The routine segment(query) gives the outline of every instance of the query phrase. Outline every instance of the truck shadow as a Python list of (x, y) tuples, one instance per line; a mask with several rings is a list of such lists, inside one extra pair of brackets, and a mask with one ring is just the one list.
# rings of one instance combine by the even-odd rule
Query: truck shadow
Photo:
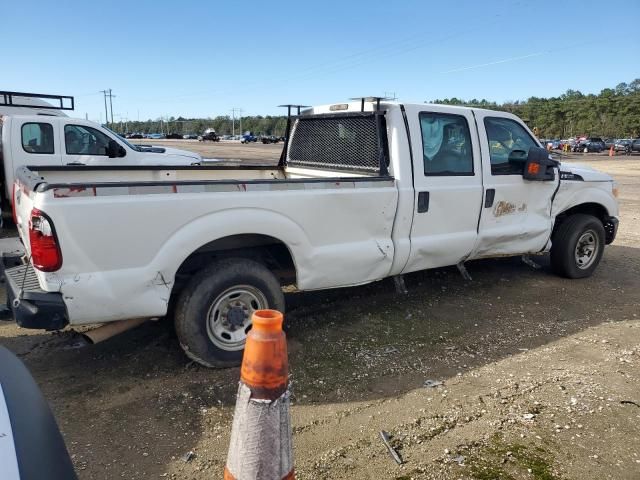
[[(640, 249), (610, 245), (596, 274), (587, 280), (567, 280), (552, 275), (545, 257), (535, 259), (543, 266), (538, 271), (514, 258), (483, 260), (466, 264), (473, 281), (465, 281), (454, 267), (406, 275), (408, 295), (396, 294), (393, 282), (386, 280), (365, 286), (321, 292), (288, 293), (286, 325), (289, 344), (293, 402), (300, 404), (338, 403), (398, 396), (423, 385), (425, 379), (444, 380), (462, 372), (554, 341), (603, 322), (636, 318), (640, 295), (637, 278), (640, 273)], [(198, 366), (183, 356), (169, 322), (151, 322), (93, 347), (77, 350), (62, 350), (69, 338), (69, 333), (24, 335), (12, 325), (0, 324), (0, 342), (21, 356), (32, 372), (52, 406), (80, 474), (86, 469), (91, 478), (110, 478), (144, 471), (149, 478), (163, 473), (163, 466), (190, 450), (201, 436), (229, 427), (240, 369), (212, 370)]]

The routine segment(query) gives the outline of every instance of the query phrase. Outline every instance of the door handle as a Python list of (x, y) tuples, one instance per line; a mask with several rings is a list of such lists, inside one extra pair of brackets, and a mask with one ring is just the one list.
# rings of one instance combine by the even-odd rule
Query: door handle
[(417, 213), (423, 213), (428, 211), (429, 207), (429, 192), (419, 192), (418, 197)]
[(86, 164), (79, 162), (70, 162), (65, 165), (69, 166), (83, 166)]
[(489, 208), (492, 207), (495, 197), (495, 189), (491, 188), (486, 190), (486, 195), (484, 205), (485, 208)]

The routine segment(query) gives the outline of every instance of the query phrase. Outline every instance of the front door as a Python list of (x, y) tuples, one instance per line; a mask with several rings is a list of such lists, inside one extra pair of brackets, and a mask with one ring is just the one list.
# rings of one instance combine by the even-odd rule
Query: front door
[(414, 205), (410, 256), (404, 269), (404, 273), (418, 270), (456, 264), (468, 256), (472, 251), (477, 239), (477, 230), (482, 200), (482, 181), (479, 145), (477, 135), (471, 135), (474, 120), (471, 111), (436, 105), (406, 106), (413, 157), (414, 191)]
[(107, 150), (110, 138), (99, 130), (85, 125), (67, 123), (61, 130), (61, 143), (63, 146), (62, 156), (63, 164), (70, 165), (78, 164), (99, 166), (102, 165), (108, 166), (114, 164), (114, 160), (109, 158)]
[(484, 199), (479, 228), (478, 241), (470, 258), (476, 258), (527, 253), (537, 253), (550, 247), (550, 237), (553, 225), (551, 214), (552, 198), (559, 185), (559, 176), (557, 170), (553, 181), (532, 181), (523, 179), (524, 164), (509, 163), (508, 159), (513, 149), (528, 152), (531, 147), (540, 147), (534, 137), (522, 123), (509, 114), (482, 110), (474, 110), (481, 143), (483, 162)]

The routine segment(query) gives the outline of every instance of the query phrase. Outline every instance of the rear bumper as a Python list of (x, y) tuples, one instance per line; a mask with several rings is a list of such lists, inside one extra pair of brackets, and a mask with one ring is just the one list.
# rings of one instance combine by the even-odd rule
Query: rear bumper
[(619, 222), (618, 218), (614, 217), (607, 217), (604, 222), (605, 236), (605, 243), (610, 244), (614, 241), (617, 233)]
[(11, 311), (17, 324), (24, 328), (51, 330), (63, 329), (68, 323), (68, 315), (61, 292), (47, 292), (41, 289), (35, 272), (31, 265), (24, 265), (19, 255), (3, 255), (0, 264), (0, 276), (5, 285), (7, 306)]

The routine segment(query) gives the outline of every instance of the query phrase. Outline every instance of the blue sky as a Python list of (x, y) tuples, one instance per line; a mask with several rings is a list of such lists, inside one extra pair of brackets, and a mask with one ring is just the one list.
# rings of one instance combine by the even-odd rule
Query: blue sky
[(451, 97), (500, 101), (560, 95), (569, 88), (591, 93), (640, 77), (640, 0), (574, 1), (459, 0), (455, 1), (309, 1), (235, 2), (155, 1), (67, 2), (7, 0), (0, 11), (0, 27), (3, 43), (0, 89), (72, 95), (76, 96), (76, 115), (104, 121), (103, 89), (113, 88), (115, 118), (143, 119), (174, 115), (204, 117), (230, 114), (230, 108), (242, 108), (245, 114), (277, 114), (281, 103), (315, 104), (337, 102), (350, 97), (394, 92), (400, 100), (409, 102)]

